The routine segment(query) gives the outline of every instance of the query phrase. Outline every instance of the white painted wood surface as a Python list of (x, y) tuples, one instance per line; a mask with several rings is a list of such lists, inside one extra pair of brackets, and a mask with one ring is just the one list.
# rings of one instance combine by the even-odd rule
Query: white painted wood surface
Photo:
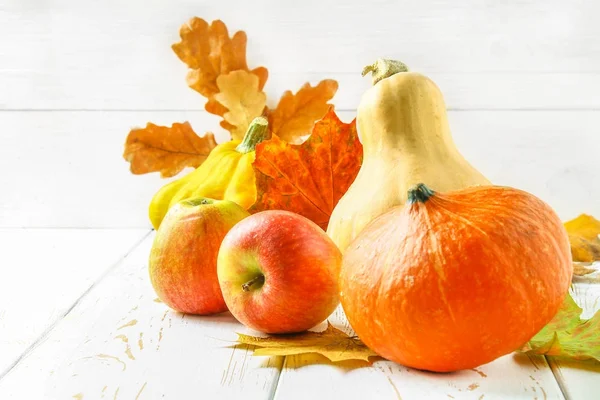
[[(33, 226), (52, 227), (150, 227), (147, 215), (147, 207), (153, 194), (168, 181), (159, 178), (157, 174), (134, 176), (129, 173), (128, 165), (122, 158), (122, 147), (128, 130), (134, 126), (143, 126), (148, 119), (160, 124), (188, 120), (200, 133), (219, 124), (217, 118), (204, 112), (80, 112), (76, 111), (46, 112), (13, 112), (0, 112), (0, 126), (12, 128), (1, 131), (4, 138), (0, 153), (0, 184), (3, 189), (0, 204), (0, 226), (11, 227)], [(600, 147), (600, 112), (590, 111), (468, 111), (449, 112), (454, 138), (464, 155), (495, 183), (515, 186), (532, 192), (553, 206), (564, 220), (572, 218), (583, 212), (600, 216), (600, 184), (597, 152)], [(339, 112), (341, 119), (349, 122), (356, 116), (354, 111)]]
[(247, 332), (227, 313), (212, 317), (195, 317), (172, 312), (162, 303), (158, 302), (148, 279), (147, 260), (153, 236), (147, 238), (102, 280), (89, 291), (65, 318), (61, 320), (43, 341), (0, 381), (0, 399), (64, 399), (71, 398), (96, 399), (104, 398), (127, 399), (177, 399), (198, 398), (213, 399), (222, 398), (269, 399), (275, 389), (283, 358), (275, 357), (268, 359), (253, 357), (245, 346), (235, 346), (236, 331)]
[[(400, 399), (448, 398), (463, 399), (531, 399), (535, 398), (562, 399), (562, 393), (544, 357), (519, 354), (505, 356), (490, 363), (471, 370), (443, 374), (420, 371), (402, 366), (387, 360), (377, 361), (371, 366), (362, 362), (345, 362), (338, 364), (333, 364), (320, 355), (303, 355), (287, 357), (280, 377), (275, 399), (307, 399), (314, 398), (366, 399), (370, 398), (395, 400)], [(353, 333), (340, 307), (330, 318), (334, 325), (349, 334)]]
[[(552, 362), (558, 381), (543, 357), (509, 355), (475, 369), (448, 374), (437, 374), (418, 371), (383, 360), (375, 361), (371, 366), (363, 362), (346, 362), (334, 364), (317, 355), (282, 357), (253, 357), (245, 346), (233, 346), (236, 332), (250, 332), (227, 313), (212, 317), (185, 316), (171, 311), (157, 300), (147, 277), (147, 258), (154, 234), (150, 234), (131, 251), (121, 249), (126, 256), (95, 284), (32, 350), (0, 380), (0, 399), (58, 399), (73, 398), (94, 399), (109, 398), (184, 398), (200, 396), (209, 399), (217, 398), (280, 399), (331, 398), (362, 399), (366, 398), (389, 399), (453, 398), (458, 399), (563, 399), (563, 391), (572, 399), (591, 399), (598, 389), (597, 365)], [(577, 284), (575, 292), (579, 303), (588, 310), (584, 316), (590, 316), (593, 308), (597, 308), (598, 286)], [(349, 333), (350, 328), (339, 308), (330, 318), (333, 324)], [(100, 248), (114, 245), (115, 236), (92, 237)], [(80, 230), (64, 230), (63, 236), (74, 242), (78, 236), (83, 236)], [(61, 254), (69, 254), (70, 249), (65, 246)]]
[(279, 96), (283, 90), (293, 89), (306, 81), (328, 77), (340, 80), (341, 88), (336, 103), (343, 109), (355, 108), (360, 92), (369, 84), (357, 76), (364, 66), (379, 57), (401, 58), (413, 68), (433, 75), (448, 95), (450, 108), (599, 108), (597, 89), (600, 84), (600, 49), (596, 19), (599, 9), (597, 2), (579, 0), (575, 2), (526, 0), (517, 3), (439, 0), (412, 2), (391, 0), (328, 2), (313, 0), (303, 2), (264, 0), (250, 2), (193, 0), (155, 1), (102, 1), (47, 0), (42, 4), (34, 1), (2, 0), (0, 35), (5, 46), (0, 56), (6, 90), (0, 96), (0, 106), (9, 109), (200, 109), (201, 99), (184, 85), (185, 67), (170, 50), (170, 45), (179, 40), (178, 27), (195, 14), (208, 20), (221, 19), (233, 30), (245, 30), (249, 37), (248, 52), (250, 65), (266, 65), (272, 74), (268, 84), (271, 95)]
[(18, 358), (31, 345), (54, 323), (62, 318), (85, 291), (101, 278), (104, 272), (117, 262), (129, 250), (133, 248), (150, 231), (139, 229), (74, 230), (55, 229), (0, 229), (0, 243), (2, 243), (2, 273), (3, 277), (0, 281), (0, 377)]
[(0, 152), (0, 186), (7, 188), (0, 201), (0, 226), (149, 227), (145, 209), (153, 192), (164, 183), (157, 175), (131, 177), (121, 156), (127, 131), (133, 126), (143, 126), (148, 121), (164, 124), (189, 119), (198, 132), (215, 131), (221, 141), (228, 137), (218, 127), (218, 119), (202, 111), (205, 99), (185, 85), (186, 67), (169, 48), (179, 40), (179, 27), (195, 14), (209, 20), (222, 18), (233, 31), (243, 29), (249, 34), (248, 57), (250, 66), (265, 65), (271, 70), (267, 88), (272, 105), (286, 89), (296, 90), (303, 82), (335, 77), (341, 84), (334, 102), (349, 120), (369, 80), (358, 77), (362, 66), (381, 56), (401, 58), (415, 70), (428, 74), (440, 85), (446, 97), (457, 142), (475, 164), (497, 182), (511, 184), (533, 191), (554, 206), (565, 219), (582, 212), (600, 213), (599, 202), (594, 201), (600, 189), (596, 175), (600, 170), (594, 152), (600, 145), (597, 128), (600, 117), (600, 28), (593, 17), (600, 12), (600, 3), (527, 0), (516, 3), (438, 0), (415, 2), (378, 1), (302, 2), (263, 0), (253, 2), (196, 0), (105, 2), (62, 0), (32, 1), (0, 0), (0, 133), (4, 143)]

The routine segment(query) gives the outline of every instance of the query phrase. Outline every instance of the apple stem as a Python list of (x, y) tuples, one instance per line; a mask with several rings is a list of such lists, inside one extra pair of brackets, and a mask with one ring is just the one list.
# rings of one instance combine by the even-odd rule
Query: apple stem
[(262, 274), (255, 277), (249, 281), (243, 284), (242, 287), (243, 291), (247, 292), (250, 291), (252, 286), (258, 283), (261, 287), (263, 283), (264, 285), (265, 278)]

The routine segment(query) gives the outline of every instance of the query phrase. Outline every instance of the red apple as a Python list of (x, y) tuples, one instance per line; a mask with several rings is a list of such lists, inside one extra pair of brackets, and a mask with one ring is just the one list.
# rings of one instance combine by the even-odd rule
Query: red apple
[(230, 201), (199, 198), (179, 202), (170, 209), (156, 233), (150, 256), (149, 269), (151, 282), (159, 298), (171, 308), (184, 313), (205, 315), (222, 312), (227, 310), (219, 285), (217, 275), (217, 257), (220, 245), (227, 232), (237, 223), (250, 214), (236, 203)]
[(325, 320), (334, 310), (339, 303), (338, 278), (340, 271), (342, 255), (334, 243), (318, 225), (300, 215), (285, 211), (274, 210), (257, 213), (243, 220), (228, 233), (223, 241), (218, 255), (217, 272), (224, 298), (230, 311), (240, 322), (253, 329), (267, 333), (288, 333), (304, 331)]

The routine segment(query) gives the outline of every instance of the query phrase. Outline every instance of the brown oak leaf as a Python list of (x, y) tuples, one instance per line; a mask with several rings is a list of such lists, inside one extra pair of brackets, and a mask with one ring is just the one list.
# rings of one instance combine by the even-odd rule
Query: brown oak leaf
[(357, 337), (351, 337), (333, 326), (328, 321), (326, 330), (322, 332), (305, 332), (296, 334), (272, 336), (268, 337), (256, 337), (242, 334), (238, 334), (238, 343), (255, 346), (253, 354), (259, 356), (282, 356), (313, 353), (317, 353), (322, 355), (334, 362), (350, 360), (362, 360), (368, 362), (370, 357), (379, 356), (361, 342)]
[(580, 262), (587, 262), (600, 261), (600, 221), (589, 215), (585, 214), (581, 214), (580, 216), (564, 224), (569, 236), (573, 261)]
[(320, 82), (317, 86), (313, 87), (308, 83), (304, 84), (298, 92), (294, 94), (290, 91), (286, 91), (282, 96), (276, 108), (269, 113), (269, 123), (272, 133), (291, 143), (301, 143), (304, 137), (309, 134), (314, 123), (325, 115), (331, 106), (328, 102), (335, 94), (338, 88), (338, 83), (334, 80), (327, 79)]
[[(227, 74), (232, 71), (241, 70), (249, 71), (246, 60), (246, 49), (247, 37), (244, 31), (238, 31), (230, 38), (226, 25), (220, 20), (213, 21), (210, 25), (203, 19), (195, 17), (180, 28), (181, 42), (173, 44), (172, 48), (179, 58), (191, 68), (187, 77), (188, 85), (208, 99), (219, 91), (216, 81), (219, 75)], [(259, 78), (259, 89), (263, 88), (268, 76), (268, 70), (262, 66), (250, 71)]]
[(341, 122), (332, 108), (323, 118), (314, 125), (311, 135), (305, 142), (299, 145), (290, 144), (275, 136), (257, 146), (256, 157), (253, 167), (256, 175), (257, 199), (249, 212), (255, 212), (271, 209), (282, 209), (294, 212), (309, 218), (325, 230), (331, 214), (336, 204), (354, 180), (362, 162), (362, 147), (358, 139), (355, 120), (348, 124)]
[(266, 103), (266, 94), (259, 89), (258, 77), (251, 73), (242, 70), (238, 70), (225, 75), (220, 75), (217, 79), (217, 85), (220, 92), (214, 95), (214, 99), (224, 107), (228, 111), (223, 114), (224, 119), (231, 127), (230, 131), (233, 139), (238, 140), (242, 139), (251, 121), (256, 117), (261, 115)]
[(159, 171), (162, 177), (173, 177), (186, 167), (198, 167), (207, 157), (211, 151), (217, 145), (213, 133), (206, 133), (203, 137), (199, 137), (193, 130), (188, 122), (175, 123), (170, 127), (160, 126), (150, 123), (144, 128), (132, 129), (127, 137), (123, 156), (130, 164), (130, 171), (135, 174), (142, 174)]

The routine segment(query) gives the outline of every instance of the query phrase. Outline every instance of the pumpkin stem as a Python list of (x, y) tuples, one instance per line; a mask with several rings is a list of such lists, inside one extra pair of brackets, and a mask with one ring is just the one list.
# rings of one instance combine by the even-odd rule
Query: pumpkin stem
[(268, 127), (268, 120), (264, 117), (260, 116), (255, 118), (250, 124), (240, 144), (236, 147), (236, 151), (243, 154), (250, 152), (255, 151), (256, 145), (266, 139), (270, 138), (270, 133)]
[(381, 80), (389, 77), (397, 73), (404, 72), (408, 72), (408, 67), (403, 63), (399, 61), (386, 59), (377, 59), (375, 63), (368, 65), (364, 68), (362, 72), (362, 77), (372, 72), (372, 81), (373, 85), (374, 85)]
[(420, 183), (412, 187), (408, 192), (408, 204), (413, 204), (419, 202), (423, 203), (427, 201), (430, 197), (434, 195), (435, 192), (427, 187), (424, 183)]

